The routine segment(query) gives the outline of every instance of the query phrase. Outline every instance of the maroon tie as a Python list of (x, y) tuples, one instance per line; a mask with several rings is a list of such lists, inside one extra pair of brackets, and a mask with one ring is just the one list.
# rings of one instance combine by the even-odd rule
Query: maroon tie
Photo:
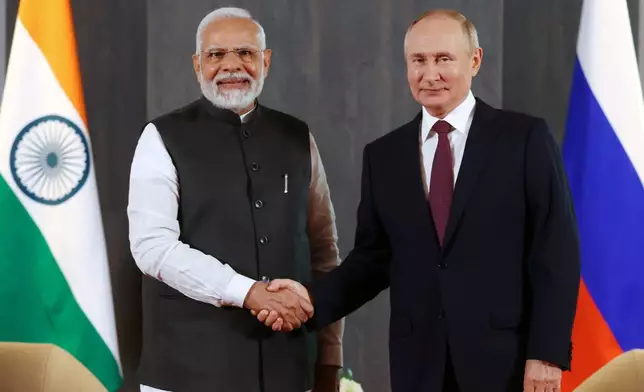
[(438, 134), (438, 145), (435, 154), (431, 173), (429, 195), (429, 201), (432, 214), (440, 245), (443, 246), (443, 241), (449, 216), (453, 192), (453, 158), (448, 135), (452, 128), (449, 123), (439, 119), (434, 125), (431, 130)]

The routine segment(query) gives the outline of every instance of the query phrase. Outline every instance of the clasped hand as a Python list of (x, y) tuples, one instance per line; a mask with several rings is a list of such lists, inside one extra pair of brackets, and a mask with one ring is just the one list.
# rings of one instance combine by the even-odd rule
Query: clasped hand
[(300, 283), (286, 279), (273, 280), (270, 284), (263, 282), (258, 282), (253, 285), (246, 298), (244, 305), (261, 322), (275, 331), (291, 331), (299, 327), (314, 315), (314, 309), (307, 291)]

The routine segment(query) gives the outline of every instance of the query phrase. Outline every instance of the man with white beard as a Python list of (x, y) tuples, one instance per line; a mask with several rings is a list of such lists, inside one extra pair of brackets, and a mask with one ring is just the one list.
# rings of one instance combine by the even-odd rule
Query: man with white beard
[[(316, 335), (299, 326), (314, 314), (310, 302), (288, 291), (269, 293), (266, 288), (270, 279), (279, 277), (302, 281), (312, 280), (312, 274), (327, 272), (339, 264), (335, 219), (325, 172), (314, 140), (305, 122), (257, 103), (270, 65), (271, 51), (266, 46), (264, 30), (246, 10), (225, 7), (208, 14), (198, 26), (193, 64), (203, 97), (187, 105), (148, 122), (139, 138), (131, 170), (128, 211), (131, 251), (142, 273), (143, 344), (139, 372), (142, 391), (200, 392), (204, 391), (233, 392), (329, 392), (338, 390), (338, 371), (342, 364), (342, 320)], [(282, 314), (287, 334), (276, 333), (258, 322), (251, 313), (268, 308)]]

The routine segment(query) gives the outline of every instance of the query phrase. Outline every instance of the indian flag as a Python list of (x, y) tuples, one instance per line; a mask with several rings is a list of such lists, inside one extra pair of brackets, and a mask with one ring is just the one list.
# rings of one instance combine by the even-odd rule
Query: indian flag
[(107, 257), (88, 130), (69, 0), (22, 0), (19, 7), (0, 112), (0, 341), (54, 344), (67, 351), (95, 375), (108, 391), (118, 390), (122, 381)]

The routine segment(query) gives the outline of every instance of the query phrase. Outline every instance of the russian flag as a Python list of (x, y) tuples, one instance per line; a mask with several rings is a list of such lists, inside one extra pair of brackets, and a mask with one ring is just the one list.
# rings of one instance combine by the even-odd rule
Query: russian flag
[(585, 0), (583, 4), (566, 132), (562, 149), (578, 220), (582, 260), (582, 279), (577, 313), (573, 333), (573, 353), (572, 372), (564, 374), (563, 391), (571, 391), (598, 369), (624, 351), (644, 346), (644, 103), (626, 0)]

